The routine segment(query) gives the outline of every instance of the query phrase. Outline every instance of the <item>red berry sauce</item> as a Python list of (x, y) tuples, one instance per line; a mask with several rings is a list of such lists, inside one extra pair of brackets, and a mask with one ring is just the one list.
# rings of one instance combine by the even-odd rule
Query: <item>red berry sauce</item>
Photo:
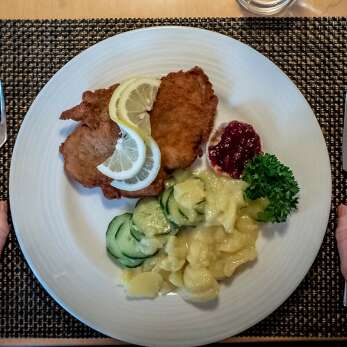
[(208, 148), (208, 155), (211, 164), (217, 173), (226, 173), (234, 178), (240, 178), (244, 169), (246, 162), (261, 152), (261, 144), (259, 136), (251, 125), (237, 121), (232, 121), (217, 131), (213, 136), (210, 144)]

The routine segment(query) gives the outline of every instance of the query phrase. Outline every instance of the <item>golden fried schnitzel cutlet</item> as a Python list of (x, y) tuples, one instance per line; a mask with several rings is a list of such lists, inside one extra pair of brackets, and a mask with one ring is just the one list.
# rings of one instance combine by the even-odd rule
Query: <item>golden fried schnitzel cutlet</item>
[(201, 68), (196, 67), (188, 72), (181, 72), (170, 73), (161, 79), (161, 84), (151, 114), (152, 137), (153, 136), (160, 148), (162, 157), (162, 164), (165, 169), (172, 170), (181, 168), (185, 168), (191, 165), (199, 154), (201, 144), (207, 142), (213, 126), (218, 100), (217, 96), (215, 95), (211, 84), (208, 78)]
[(64, 158), (64, 168), (67, 175), (87, 188), (100, 187), (107, 198), (111, 199), (123, 197), (131, 197), (154, 196), (158, 195), (163, 189), (166, 174), (163, 169), (159, 173), (155, 181), (147, 188), (134, 192), (122, 191), (112, 187), (110, 184), (112, 180), (98, 171), (96, 167), (107, 159), (113, 153), (119, 134), (119, 129), (116, 124), (110, 118), (108, 114), (108, 104), (113, 92), (117, 86), (115, 85), (107, 89), (101, 89), (94, 92), (88, 91), (84, 92), (82, 98), (82, 102), (78, 105), (62, 113), (60, 118), (65, 120), (70, 119), (81, 122), (61, 145), (60, 150)]
[(106, 89), (96, 90), (95, 92), (87, 91), (83, 93), (82, 102), (78, 105), (62, 113), (60, 118), (64, 120), (70, 119), (81, 122), (60, 146), (60, 151), (64, 158), (64, 169), (68, 176), (80, 183), (84, 186), (90, 188), (99, 186), (104, 192), (105, 196), (112, 198), (117, 198), (121, 197), (119, 191), (109, 186), (112, 180), (99, 172), (96, 167), (105, 160), (112, 154), (119, 135), (119, 130), (117, 126), (108, 116), (108, 104), (113, 92), (117, 86), (116, 85)]
[(117, 84), (105, 89), (100, 89), (93, 92), (89, 91), (84, 92), (80, 104), (62, 113), (60, 119), (70, 119), (81, 122), (60, 147), (60, 151), (64, 158), (64, 168), (67, 175), (86, 187), (100, 187), (107, 198), (134, 197), (157, 196), (164, 188), (164, 180), (173, 169), (185, 168), (192, 164), (199, 154), (201, 144), (207, 141), (213, 126), (218, 100), (214, 94), (212, 86), (202, 69), (196, 67), (190, 71), (171, 73), (161, 79), (161, 84), (151, 114), (151, 121), (152, 135), (158, 144), (161, 151), (161, 169), (155, 181), (149, 186), (139, 191), (131, 192), (119, 190), (110, 185), (112, 180), (99, 172), (96, 167), (107, 159), (112, 154), (119, 135), (119, 128), (110, 118), (108, 112), (108, 104)]

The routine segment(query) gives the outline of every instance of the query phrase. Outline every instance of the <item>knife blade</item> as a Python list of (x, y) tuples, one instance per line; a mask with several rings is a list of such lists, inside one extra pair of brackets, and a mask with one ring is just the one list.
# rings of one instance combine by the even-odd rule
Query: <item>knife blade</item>
[(4, 91), (2, 83), (2, 81), (0, 81), (0, 148), (6, 142), (7, 138), (7, 132), (6, 115), (5, 102)]

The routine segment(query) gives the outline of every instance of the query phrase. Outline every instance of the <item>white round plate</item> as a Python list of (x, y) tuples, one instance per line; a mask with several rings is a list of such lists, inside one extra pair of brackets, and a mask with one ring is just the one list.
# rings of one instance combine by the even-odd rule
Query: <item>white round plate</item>
[[(307, 273), (319, 250), (327, 225), (331, 195), (331, 177), (328, 155), (324, 139), (313, 112), (301, 93), (282, 71), (260, 53), (234, 39), (213, 32), (192, 28), (163, 27), (132, 31), (109, 38), (82, 52), (55, 74), (35, 99), (22, 124), (13, 153), (10, 175), (10, 197), (12, 216), (18, 240), (31, 269), (50, 295), (75, 317), (91, 327), (107, 335), (136, 344), (159, 346), (190, 346), (210, 343), (238, 333), (258, 322), (277, 308), (294, 290)], [(105, 254), (105, 230), (112, 217), (132, 207), (135, 202), (127, 199), (109, 201), (104, 199), (99, 189), (85, 189), (68, 179), (63, 170), (63, 161), (57, 150), (74, 126), (74, 122), (58, 120), (61, 112), (79, 103), (83, 91), (105, 87), (133, 75), (159, 75), (174, 71), (189, 69), (196, 65), (202, 67), (209, 77), (219, 98), (217, 123), (224, 120), (240, 119), (253, 124), (261, 136), (265, 150), (274, 153), (292, 168), (301, 188), (300, 208), (285, 225), (264, 229), (257, 242), (258, 260), (252, 265), (247, 267), (222, 288), (218, 302), (203, 306), (189, 304), (176, 295), (163, 296), (153, 300), (127, 300), (119, 280), (119, 270)]]

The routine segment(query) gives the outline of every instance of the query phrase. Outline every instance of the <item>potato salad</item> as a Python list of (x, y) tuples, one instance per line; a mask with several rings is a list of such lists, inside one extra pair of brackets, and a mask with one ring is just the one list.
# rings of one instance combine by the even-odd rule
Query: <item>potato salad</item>
[[(244, 181), (216, 175), (212, 170), (193, 171), (178, 171), (166, 183), (166, 189), (159, 198), (146, 198), (139, 201), (133, 213), (118, 216), (111, 222), (107, 235), (107, 246), (109, 253), (125, 266), (123, 270), (122, 281), (129, 297), (144, 298), (153, 298), (160, 294), (176, 291), (186, 300), (196, 302), (208, 301), (217, 298), (221, 281), (232, 276), (240, 265), (255, 260), (257, 255), (255, 244), (257, 239), (259, 227), (253, 216), (266, 207), (266, 198), (248, 202), (244, 198), (244, 192), (248, 185)], [(116, 229), (118, 237), (113, 237)]]

